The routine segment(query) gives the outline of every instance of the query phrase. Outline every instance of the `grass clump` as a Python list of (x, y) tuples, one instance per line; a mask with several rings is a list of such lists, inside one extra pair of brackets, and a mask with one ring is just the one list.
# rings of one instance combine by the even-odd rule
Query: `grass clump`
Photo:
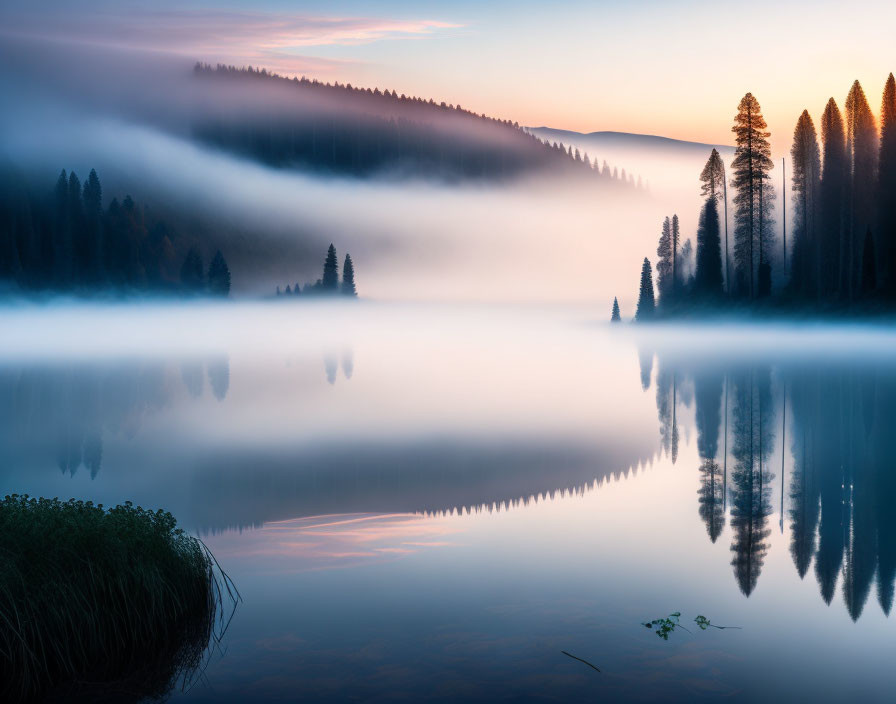
[(163, 697), (177, 685), (187, 686), (200, 671), (210, 644), (217, 644), (226, 627), (223, 604), (226, 597), (235, 605), (239, 595), (202, 542), (179, 529), (171, 513), (134, 507), (130, 502), (110, 509), (89, 502), (11, 495), (0, 501), (0, 701), (23, 701), (39, 699), (134, 700)]

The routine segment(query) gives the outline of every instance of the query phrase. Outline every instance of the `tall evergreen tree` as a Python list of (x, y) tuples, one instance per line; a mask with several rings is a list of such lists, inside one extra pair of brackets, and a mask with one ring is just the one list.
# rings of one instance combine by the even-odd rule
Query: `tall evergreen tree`
[(672, 286), (673, 298), (677, 298), (681, 287), (682, 272), (678, 258), (680, 242), (680, 226), (677, 214), (673, 214), (671, 225), (672, 274)]
[(770, 155), (769, 133), (758, 102), (750, 92), (740, 101), (732, 130), (735, 135), (736, 146), (735, 157), (732, 163), (732, 185), (736, 190), (735, 203), (735, 264), (738, 293), (754, 298), (766, 293), (765, 288), (770, 282), (770, 263), (767, 258), (773, 236), (772, 228), (771, 209), (774, 193), (769, 178), (769, 172), (773, 167)]
[(614, 298), (611, 315), (611, 322), (621, 322), (620, 310), (619, 308), (618, 301), (616, 297)]
[(860, 254), (862, 238), (866, 229), (872, 226), (875, 214), (874, 198), (877, 175), (878, 137), (874, 118), (861, 85), (856, 79), (847, 97), (846, 104), (846, 139), (848, 163), (849, 218), (847, 222), (844, 280), (844, 286), (850, 300), (857, 291), (860, 284)]
[(661, 303), (666, 304), (672, 301), (673, 293), (673, 258), (672, 235), (672, 224), (670, 218), (666, 217), (663, 223), (657, 250), (658, 259), (657, 264), (657, 292)]
[(822, 143), (824, 148), (820, 194), (821, 264), (820, 282), (822, 296), (829, 298), (840, 292), (840, 265), (846, 212), (845, 208), (847, 187), (847, 164), (844, 123), (839, 109), (834, 99), (830, 97), (823, 114), (821, 124)]
[(653, 318), (655, 314), (655, 300), (651, 266), (649, 260), (645, 257), (643, 261), (640, 280), (639, 297), (636, 312), (636, 320), (641, 321), (647, 321)]
[(210, 264), (207, 277), (209, 294), (226, 298), (229, 294), (231, 286), (231, 276), (229, 268), (220, 250), (217, 250)]
[(68, 225), (71, 241), (71, 280), (74, 285), (85, 285), (86, 255), (84, 217), (81, 182), (73, 170), (69, 175), (68, 204)]
[(64, 168), (57, 181), (54, 191), (53, 238), (53, 271), (50, 279), (56, 288), (66, 288), (71, 278), (72, 246), (69, 217), (68, 177)]
[(88, 286), (97, 287), (102, 281), (102, 252), (103, 248), (102, 239), (102, 224), (103, 220), (102, 199), (102, 189), (96, 171), (92, 169), (83, 186), (82, 200), (84, 208), (84, 230), (82, 260), (83, 274), (82, 279)]
[(721, 200), (723, 204), (722, 215), (724, 222), (724, 271), (725, 281), (730, 293), (730, 285), (729, 262), (730, 256), (728, 238), (727, 193), (727, 186), (724, 163), (714, 147), (700, 177), (702, 183), (701, 190), (701, 195)]
[(697, 236), (696, 271), (694, 285), (695, 293), (702, 296), (711, 298), (720, 296), (722, 292), (722, 265), (720, 232), (717, 199), (711, 196), (706, 201), (700, 213)]
[(896, 297), (896, 80), (891, 72), (886, 82), (883, 94), (880, 121), (880, 147), (878, 168), (877, 217), (877, 240), (880, 245), (877, 249), (879, 262), (878, 267), (882, 274), (886, 292), (891, 297)]
[(346, 296), (353, 297), (357, 297), (357, 293), (355, 285), (353, 263), (349, 253), (347, 253), (344, 261), (343, 270), (343, 277), (341, 287), (341, 293)]
[(804, 110), (797, 122), (794, 133), (794, 141), (791, 149), (792, 167), (792, 195), (794, 207), (793, 220), (793, 254), (791, 260), (791, 284), (795, 292), (805, 296), (820, 296), (820, 284), (821, 254), (817, 222), (821, 181), (821, 163), (816, 131), (809, 112)]
[(323, 269), (322, 288), (325, 293), (337, 293), (339, 286), (338, 267), (337, 254), (334, 246), (331, 242), (329, 246)]

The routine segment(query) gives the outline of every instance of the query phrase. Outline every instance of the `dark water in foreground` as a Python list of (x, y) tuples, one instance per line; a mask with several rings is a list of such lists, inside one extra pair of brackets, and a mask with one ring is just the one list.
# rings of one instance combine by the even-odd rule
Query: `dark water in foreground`
[[(741, 328), (634, 331), (590, 322), (583, 312), (371, 306), (354, 308), (237, 306), (181, 311), (67, 310), (65, 328), (54, 311), (1, 313), (7, 334), (0, 343), (0, 491), (165, 507), (205, 540), (243, 593), (221, 655), (213, 657), (203, 679), (181, 698), (197, 701), (372, 701), (705, 700), (892, 701), (896, 628), (891, 618), (896, 577), (896, 355), (896, 330), (849, 328)], [(663, 641), (639, 623), (676, 611), (688, 628)], [(697, 630), (696, 615), (743, 630)], [(561, 654), (562, 649), (595, 663), (601, 674)]]

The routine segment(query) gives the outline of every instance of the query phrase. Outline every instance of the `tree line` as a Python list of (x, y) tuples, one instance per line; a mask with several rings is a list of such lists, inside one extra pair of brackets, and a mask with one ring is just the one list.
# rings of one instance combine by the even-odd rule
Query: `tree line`
[(590, 178), (604, 184), (635, 188), (641, 185), (632, 175), (591, 158), (570, 146), (541, 140), (515, 122), (493, 118), (453, 105), (375, 88), (362, 88), (337, 82), (332, 84), (302, 77), (288, 78), (260, 69), (197, 63), (193, 71), (197, 78), (231, 85), (261, 86), (283, 91), (289, 100), (280, 100), (274, 110), (261, 99), (239, 110), (224, 110), (198, 118), (193, 126), (195, 136), (214, 146), (245, 154), (273, 166), (301, 168), (328, 173), (364, 177), (376, 174), (426, 176), (448, 179), (509, 179), (528, 172), (545, 170)]
[(293, 286), (288, 285), (282, 290), (278, 285), (275, 293), (276, 297), (287, 296), (311, 295), (322, 296), (343, 296), (351, 298), (357, 298), (357, 293), (354, 275), (354, 266), (351, 256), (347, 252), (343, 265), (341, 282), (339, 277), (338, 259), (335, 247), (331, 242), (328, 249), (323, 266), (322, 276), (313, 283), (306, 283), (302, 288), (297, 281)]
[(216, 250), (207, 270), (197, 247), (184, 247), (177, 234), (165, 221), (153, 218), (128, 195), (121, 201), (113, 197), (107, 208), (103, 209), (102, 186), (94, 169), (82, 184), (75, 171), (67, 173), (63, 168), (51, 192), (35, 196), (29, 191), (20, 175), (11, 172), (2, 174), (3, 187), (0, 191), (0, 291), (26, 293), (48, 293), (86, 295), (107, 291), (122, 294), (147, 293), (228, 296), (231, 285), (231, 273), (223, 254)]
[[(730, 165), (730, 182), (718, 151), (713, 149), (700, 176), (703, 203), (697, 228), (695, 260), (690, 265), (691, 241), (681, 244), (677, 215), (664, 220), (657, 250), (655, 289), (650, 258), (643, 259), (636, 319), (641, 320), (737, 303), (753, 305), (765, 300), (782, 308), (841, 309), (892, 309), (896, 299), (896, 82), (891, 72), (884, 86), (879, 122), (875, 117), (859, 81), (853, 82), (842, 111), (831, 97), (822, 114), (820, 139), (811, 115), (805, 109), (796, 122), (790, 156), (791, 221), (784, 220), (780, 242), (776, 233), (772, 210), (776, 195), (771, 176), (773, 166), (768, 130), (757, 99), (749, 92), (741, 99), (732, 129), (736, 142), (735, 156)], [(727, 185), (732, 187), (733, 232), (729, 242)], [(773, 289), (773, 266), (780, 284)], [(792, 234), (788, 246), (788, 223)]]

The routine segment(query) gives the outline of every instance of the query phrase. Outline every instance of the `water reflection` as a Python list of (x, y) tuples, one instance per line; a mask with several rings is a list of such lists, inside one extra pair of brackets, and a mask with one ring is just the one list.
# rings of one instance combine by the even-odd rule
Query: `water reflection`
[[(712, 543), (729, 527), (731, 531), (731, 562), (737, 587), (748, 598), (756, 588), (770, 548), (771, 520), (780, 496), (779, 523), (783, 532), (788, 518), (791, 559), (801, 579), (813, 570), (822, 599), (830, 605), (839, 586), (846, 609), (853, 621), (860, 617), (874, 585), (881, 609), (888, 615), (893, 605), (896, 560), (896, 453), (887, 435), (896, 411), (896, 374), (889, 364), (827, 359), (796, 362), (790, 359), (722, 364), (715, 360), (658, 354), (656, 389), (660, 441), (664, 452), (674, 464), (678, 454), (680, 414), (687, 405), (679, 390), (693, 383), (699, 469), (697, 512)], [(640, 352), (643, 383), (646, 355)], [(790, 465), (790, 476), (777, 477)]]

